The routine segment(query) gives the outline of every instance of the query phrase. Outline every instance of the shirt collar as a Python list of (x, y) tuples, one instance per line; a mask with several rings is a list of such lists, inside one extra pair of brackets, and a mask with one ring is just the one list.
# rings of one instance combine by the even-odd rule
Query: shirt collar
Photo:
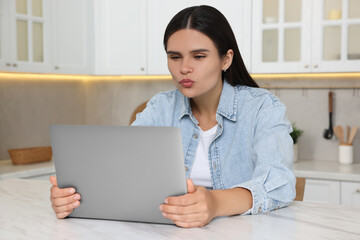
[[(217, 111), (217, 113), (228, 119), (232, 121), (236, 121), (237, 109), (237, 89), (229, 84), (226, 80), (223, 83), (222, 93), (221, 94), (219, 104)], [(180, 115), (179, 119), (186, 115), (189, 115), (193, 120), (197, 124), (198, 123), (192, 114), (190, 102), (190, 99), (186, 97), (183, 95), (178, 91), (180, 94), (180, 106), (181, 104), (180, 111)]]

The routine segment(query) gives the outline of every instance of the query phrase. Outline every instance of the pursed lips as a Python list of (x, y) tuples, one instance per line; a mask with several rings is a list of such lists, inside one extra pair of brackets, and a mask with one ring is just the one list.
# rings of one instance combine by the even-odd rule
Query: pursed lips
[(179, 84), (182, 85), (184, 87), (189, 88), (195, 83), (194, 81), (188, 78), (185, 78), (181, 80), (180, 79)]

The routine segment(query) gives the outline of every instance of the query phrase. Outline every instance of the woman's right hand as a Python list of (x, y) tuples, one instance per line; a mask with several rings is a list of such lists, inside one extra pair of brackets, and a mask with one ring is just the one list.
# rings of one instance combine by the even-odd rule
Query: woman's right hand
[(57, 180), (55, 176), (50, 176), (49, 180), (51, 181), (52, 186), (50, 190), (50, 200), (52, 204), (53, 209), (56, 214), (57, 218), (61, 219), (66, 217), (72, 212), (74, 208), (80, 206), (80, 201), (79, 201), (81, 197), (79, 193), (76, 193), (75, 189), (73, 188), (59, 188), (57, 184)]

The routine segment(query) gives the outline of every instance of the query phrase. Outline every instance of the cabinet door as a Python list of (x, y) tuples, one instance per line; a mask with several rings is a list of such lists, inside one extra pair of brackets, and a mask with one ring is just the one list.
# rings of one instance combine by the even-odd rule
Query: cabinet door
[(360, 182), (341, 182), (341, 204), (347, 205), (360, 207)]
[(63, 0), (59, 1), (53, 1), (52, 10), (52, 25), (53, 47), (53, 67), (52, 71), (55, 73), (88, 74), (89, 72), (89, 64), (90, 60), (89, 53), (90, 47), (89, 45), (90, 37), (89, 33), (91, 8), (88, 0), (79, 0), (75, 1), (71, 0)]
[(340, 182), (338, 181), (321, 180), (313, 179), (306, 179), (304, 197), (303, 201), (312, 202), (331, 203), (340, 204)]
[(122, 1), (114, 0), (94, 0), (95, 24), (95, 74), (106, 75), (132, 75), (147, 74), (147, 69), (146, 62), (147, 56), (146, 41), (147, 43), (146, 30), (146, 16), (147, 0), (126, 0)]
[(11, 57), (10, 58), (12, 70), (10, 71), (31, 72), (49, 72), (51, 64), (50, 55), (51, 44), (50, 37), (50, 15), (49, 11), (50, 9), (49, 0), (17, 0), (9, 2), (9, 24), (10, 30), (9, 34), (10, 40), (10, 45), (9, 45)]
[(239, 49), (245, 64), (249, 72), (251, 72), (251, 63), (250, 59), (251, 51), (251, 0), (229, 0), (225, 1), (213, 0), (199, 0), (200, 5), (209, 5), (214, 7), (218, 9), (227, 19), (231, 26), (237, 41)]
[(312, 40), (313, 44), (312, 57), (312, 71), (317, 72), (345, 72), (360, 71), (360, 1), (356, 0), (323, 0), (319, 1), (313, 1), (313, 36)]
[(9, 34), (10, 36), (9, 19), (9, 1), (0, 1), (0, 70), (9, 71), (11, 71), (10, 49), (9, 47), (10, 45), (10, 41)]
[(252, 60), (252, 67), (253, 73), (259, 73), (310, 72), (311, 40), (311, 0), (253, 0), (253, 18), (252, 27), (253, 31)]
[(147, 45), (148, 55), (148, 74), (170, 74), (167, 67), (167, 56), (163, 44), (163, 38), (165, 31), (166, 27), (174, 15), (181, 10), (187, 7), (195, 5), (198, 1), (190, 0), (174, 0), (170, 1), (156, 0), (152, 0), (148, 2), (148, 8), (147, 12), (148, 18), (147, 24), (148, 32), (148, 41)]

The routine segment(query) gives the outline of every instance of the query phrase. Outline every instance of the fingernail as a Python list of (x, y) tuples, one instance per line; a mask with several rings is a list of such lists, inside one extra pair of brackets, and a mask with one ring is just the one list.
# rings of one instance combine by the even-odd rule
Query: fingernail
[(77, 202), (76, 202), (72, 205), (75, 207), (77, 207), (79, 203)]
[(164, 203), (165, 201), (166, 205), (168, 203), (168, 199), (165, 199)]
[(75, 189), (71, 188), (69, 191), (70, 195), (71, 194), (75, 193)]
[(80, 195), (76, 194), (74, 197), (75, 200), (79, 200), (80, 199)]
[(166, 217), (167, 215), (167, 214), (163, 212), (162, 215), (162, 216)]
[(160, 212), (161, 211), (163, 210), (163, 206), (161, 204), (159, 207)]

